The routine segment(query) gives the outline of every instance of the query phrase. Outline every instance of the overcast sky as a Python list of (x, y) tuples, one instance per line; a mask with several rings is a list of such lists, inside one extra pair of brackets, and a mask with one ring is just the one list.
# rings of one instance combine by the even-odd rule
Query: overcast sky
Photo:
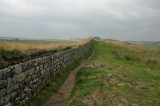
[(31, 38), (80, 38), (92, 36), (99, 36), (103, 38), (123, 40), (145, 40), (160, 41), (160, 0), (0, 0), (0, 36), (20, 37)]

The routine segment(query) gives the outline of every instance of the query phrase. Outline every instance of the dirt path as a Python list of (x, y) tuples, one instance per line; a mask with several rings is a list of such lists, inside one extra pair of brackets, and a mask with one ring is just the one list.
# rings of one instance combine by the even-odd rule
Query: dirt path
[(69, 98), (74, 87), (76, 75), (79, 70), (84, 67), (93, 56), (95, 51), (94, 51), (92, 55), (85, 61), (82, 61), (82, 63), (77, 68), (70, 72), (69, 76), (68, 77), (65, 81), (64, 83), (59, 90), (57, 94), (50, 98), (51, 99), (47, 101), (46, 104), (42, 105), (45, 106), (64, 106), (66, 102)]

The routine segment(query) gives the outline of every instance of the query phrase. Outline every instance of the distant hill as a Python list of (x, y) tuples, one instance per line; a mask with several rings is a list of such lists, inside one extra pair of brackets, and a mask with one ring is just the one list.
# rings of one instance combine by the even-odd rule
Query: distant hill
[(13, 40), (30, 40), (32, 39), (25, 38), (13, 37), (4, 37), (0, 36), (0, 39)]
[(156, 42), (150, 41), (126, 41), (126, 42), (134, 44), (142, 45), (151, 47), (158, 48), (160, 49), (160, 41), (154, 41)]
[(0, 37), (0, 39), (9, 39), (10, 40), (17, 39), (19, 38), (11, 37)]

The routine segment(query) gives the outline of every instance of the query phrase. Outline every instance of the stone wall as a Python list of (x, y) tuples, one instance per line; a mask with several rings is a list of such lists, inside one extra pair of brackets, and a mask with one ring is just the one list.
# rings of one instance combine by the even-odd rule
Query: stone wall
[(14, 65), (15, 66), (10, 66), (6, 68), (0, 70), (0, 106), (15, 106), (24, 104), (25, 102), (29, 100), (35, 95), (38, 93), (49, 84), (50, 84), (50, 82), (60, 75), (63, 71), (77, 59), (84, 56), (90, 49), (94, 41), (93, 40), (88, 43), (80, 47), (74, 48), (73, 48), (56, 53), (49, 56), (47, 56), (40, 58), (35, 59), (22, 63)]

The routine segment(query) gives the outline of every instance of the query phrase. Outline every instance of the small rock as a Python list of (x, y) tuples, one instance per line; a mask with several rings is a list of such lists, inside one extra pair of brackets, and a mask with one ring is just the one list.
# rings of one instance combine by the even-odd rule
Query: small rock
[(113, 74), (109, 73), (106, 75), (109, 77), (113, 76)]
[(121, 101), (124, 103), (128, 104), (128, 100), (122, 97), (121, 96)]
[(111, 87), (110, 86), (106, 81), (104, 84), (106, 87), (107, 88)]
[(117, 84), (117, 86), (121, 86), (122, 87), (126, 85), (125, 83), (121, 83), (121, 82)]
[(116, 79), (111, 79), (110, 78), (109, 83), (114, 84), (116, 84), (120, 82)]
[(128, 83), (126, 83), (127, 86), (132, 87), (132, 85)]
[(132, 106), (138, 106), (138, 104), (132, 104)]
[(118, 75), (119, 78), (122, 79), (126, 78), (126, 75)]

